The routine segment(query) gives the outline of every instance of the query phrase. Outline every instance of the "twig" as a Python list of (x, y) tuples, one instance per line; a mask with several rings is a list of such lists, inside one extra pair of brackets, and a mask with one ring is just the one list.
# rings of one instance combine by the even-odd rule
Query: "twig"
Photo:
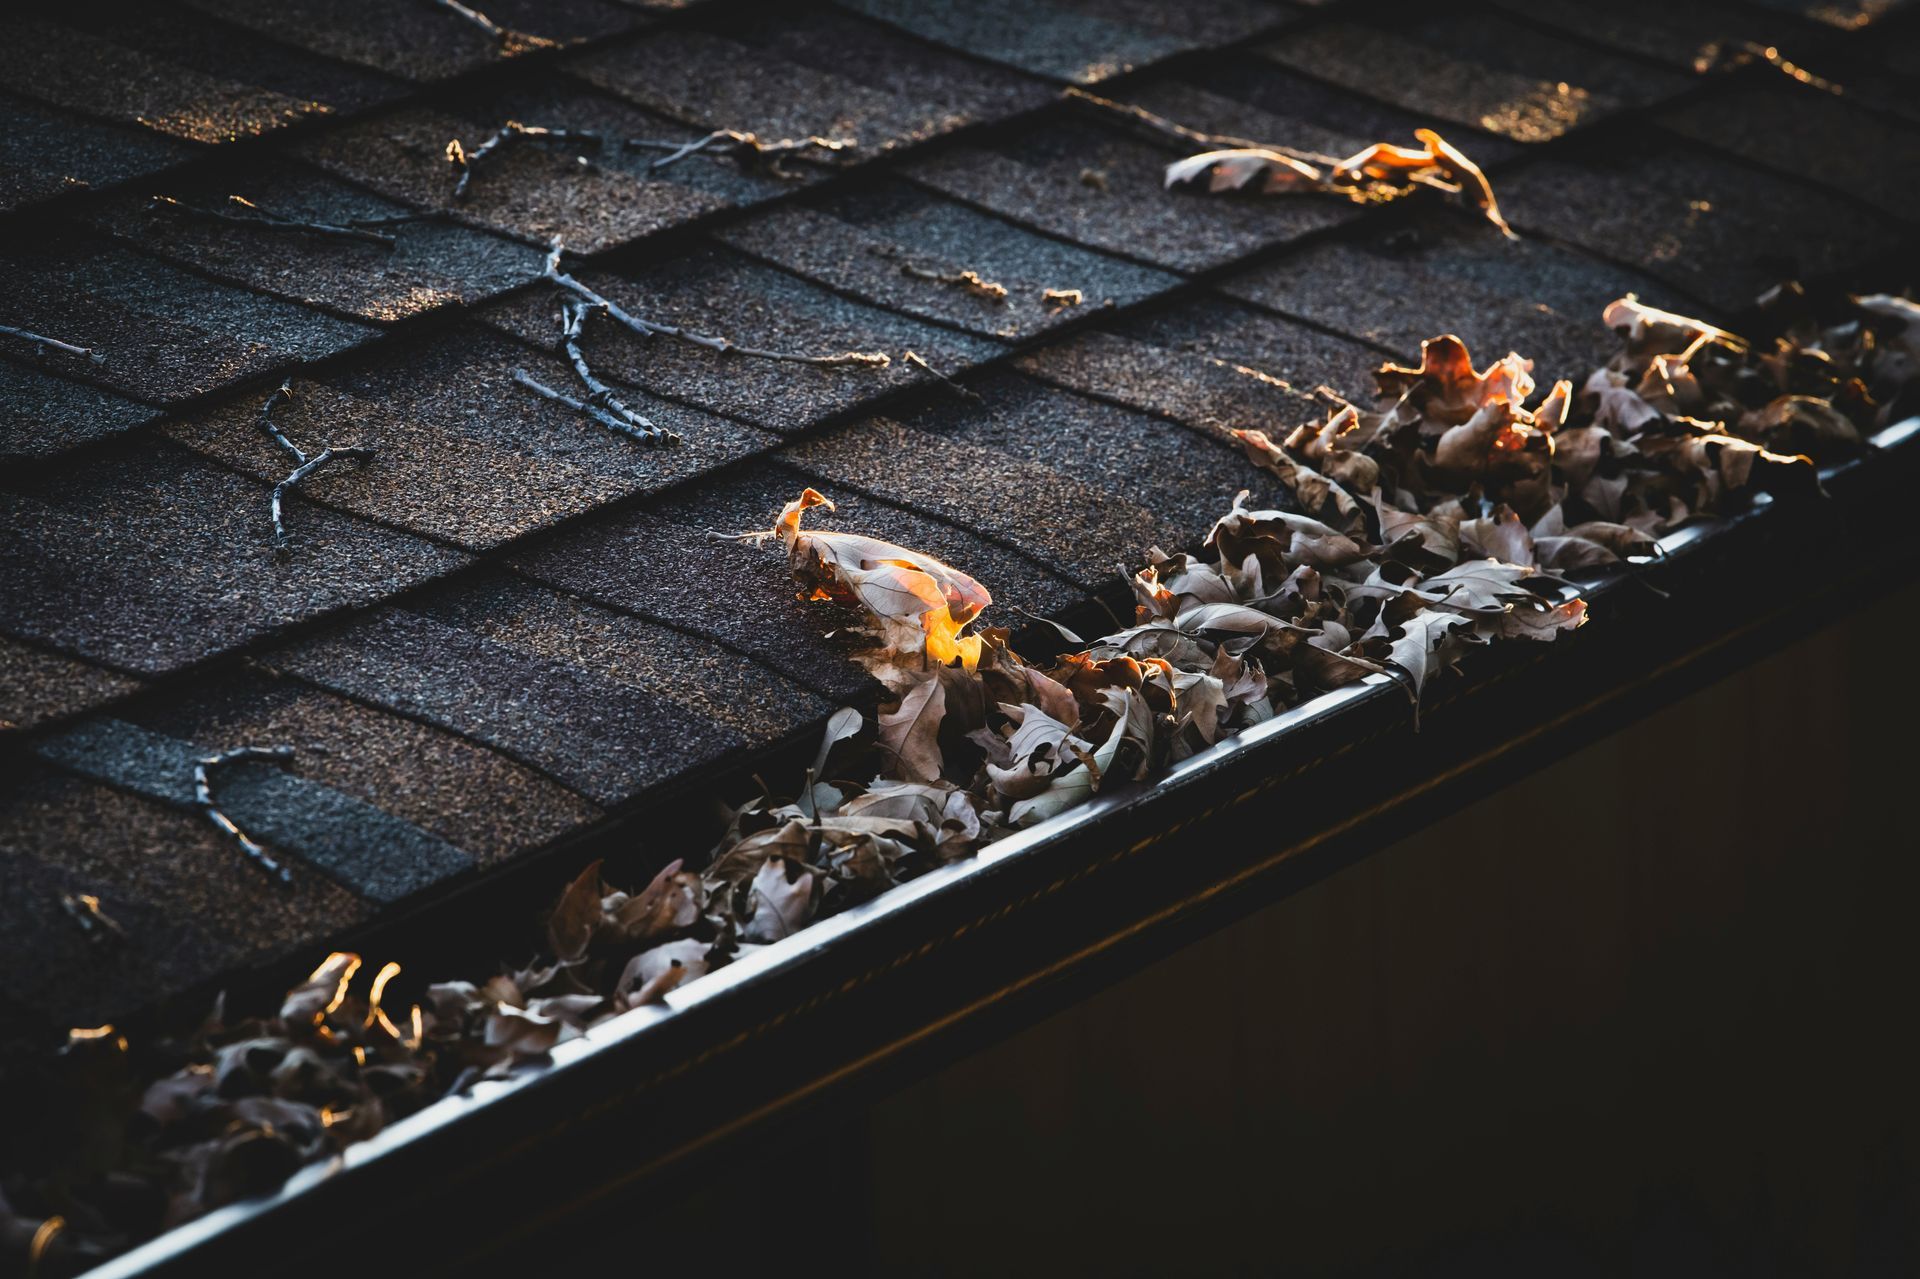
[(326, 446), (317, 454), (310, 456), (291, 441), (272, 420), (272, 413), (279, 404), (293, 398), (290, 377), (271, 394), (263, 405), (259, 422), (261, 429), (295, 461), (295, 468), (273, 488), (271, 499), (271, 517), (274, 530), (273, 549), (276, 555), (289, 554), (291, 545), (283, 520), (283, 507), (286, 494), (315, 472), (334, 460), (367, 461), (375, 455), (372, 448)]
[(564, 247), (561, 237), (554, 237), (543, 273), (546, 279), (577, 296), (641, 337), (668, 336), (716, 351), (819, 366), (851, 366), (884, 368), (890, 365), (891, 358), (883, 352), (846, 352), (830, 355), (812, 355), (739, 345), (724, 337), (703, 334), (633, 314), (559, 269)]
[(291, 883), (292, 872), (279, 862), (261, 845), (250, 837), (216, 806), (211, 789), (211, 773), (216, 769), (232, 763), (256, 760), (290, 762), (296, 753), (293, 746), (243, 746), (198, 759), (194, 771), (196, 803), (203, 813), (216, 828), (236, 840), (244, 854), (263, 869), (284, 883)]
[(1796, 82), (1836, 96), (1844, 96), (1846, 90), (1839, 84), (1814, 74), (1784, 57), (1778, 48), (1753, 41), (1725, 43), (1715, 41), (1702, 46), (1694, 60), (1695, 73), (1705, 74), (1716, 69), (1737, 69), (1758, 60), (1764, 62)]
[(501, 26), (482, 13), (457, 0), (426, 0), (432, 5), (447, 10), (479, 28), (503, 43), (514, 34), (510, 29)]
[(0, 334), (11, 335), (42, 346), (72, 354), (84, 356), (96, 364), (103, 363), (105, 357), (89, 348), (80, 346), (17, 327), (0, 324)]
[[(513, 375), (516, 382), (537, 394), (585, 416), (612, 430), (647, 444), (661, 444), (677, 442), (680, 437), (672, 431), (656, 426), (641, 426), (593, 403), (575, 398), (541, 383), (523, 370), (517, 370)], [(638, 422), (648, 421), (635, 415)]]
[(1164, 136), (1210, 149), (1257, 148), (1278, 152), (1296, 159), (1326, 166), (1338, 166), (1338, 158), (1319, 153), (1227, 135), (1209, 133), (1191, 128), (1137, 106), (1106, 98), (1076, 87), (1068, 87), (1063, 96), (1121, 116)]
[(962, 399), (977, 400), (982, 399), (978, 394), (935, 368), (921, 356), (910, 350), (904, 353), (903, 359), (906, 364), (937, 379)]
[(269, 211), (239, 195), (228, 195), (228, 202), (247, 211), (241, 212), (189, 204), (172, 197), (156, 195), (149, 199), (152, 209), (182, 212), (225, 223), (307, 233), (323, 236), (355, 240), (392, 248), (398, 243), (395, 237), (377, 232), (358, 224), (337, 224), (289, 218)]
[(59, 900), (62, 907), (90, 941), (99, 942), (109, 934), (124, 936), (124, 928), (103, 910), (98, 896), (90, 894), (61, 893)]
[(641, 443), (653, 445), (679, 442), (678, 434), (654, 422), (618, 398), (613, 389), (594, 374), (580, 347), (580, 342), (588, 315), (601, 312), (602, 308), (575, 298), (563, 300), (561, 311), (561, 346), (588, 394), (585, 400), (577, 400), (543, 384), (523, 371), (516, 371), (514, 378), (519, 384), (550, 400), (559, 403)]
[(466, 150), (458, 138), (448, 141), (445, 156), (460, 174), (451, 198), (457, 201), (465, 199), (476, 166), (501, 146), (514, 139), (538, 139), (579, 142), (596, 147), (603, 141), (599, 134), (588, 131), (540, 126), (528, 126), (514, 120), (508, 120), (488, 138), (471, 151)]
[(1064, 308), (1081, 305), (1084, 301), (1084, 292), (1078, 289), (1047, 288), (1043, 290), (1042, 299), (1043, 303), (1051, 307)]
[(976, 270), (970, 269), (952, 272), (941, 272), (917, 266), (910, 263), (902, 263), (901, 268), (902, 273), (911, 277), (939, 283), (960, 286), (976, 296), (989, 301), (1005, 304), (1008, 295), (1008, 289), (1000, 283), (983, 279)]
[(763, 140), (754, 133), (730, 129), (720, 129), (687, 143), (651, 139), (629, 138), (622, 144), (629, 149), (660, 150), (668, 153), (651, 162), (648, 169), (659, 169), (696, 154), (735, 158), (752, 167), (764, 167), (777, 176), (789, 178), (799, 176), (781, 168), (782, 161), (790, 159), (824, 165), (832, 163), (827, 157), (858, 146), (854, 139), (833, 139), (817, 136), (793, 139)]

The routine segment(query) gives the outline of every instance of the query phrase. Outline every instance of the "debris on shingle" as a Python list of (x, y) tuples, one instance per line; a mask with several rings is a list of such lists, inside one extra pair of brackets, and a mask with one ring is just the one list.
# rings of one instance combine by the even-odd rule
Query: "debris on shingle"
[[(691, 335), (724, 335), (728, 343), (761, 352), (811, 357), (804, 362), (748, 358), (696, 339), (669, 341), (641, 337), (620, 324), (592, 326), (581, 346), (597, 371), (618, 382), (782, 431), (804, 428), (825, 414), (841, 410), (914, 380), (918, 376), (895, 360), (887, 368), (867, 361), (853, 367), (810, 358), (840, 352), (883, 353), (914, 349), (954, 370), (998, 354), (995, 345), (852, 302), (787, 274), (718, 248), (697, 248), (668, 261), (621, 275), (587, 270), (568, 273), (588, 290), (650, 326), (670, 325)], [(481, 319), (531, 343), (548, 344), (553, 338), (554, 299), (534, 292), (480, 311)]]
[(57, 351), (44, 356), (45, 367), (151, 402), (164, 403), (215, 390), (236, 380), (340, 352), (373, 336), (374, 329), (209, 281), (104, 241), (64, 239), (0, 253), (0, 268), (10, 280), (7, 321), (38, 332), (49, 333), (104, 356), (98, 364), (86, 356)]
[(176, 165), (195, 154), (195, 149), (184, 143), (145, 131), (99, 123), (62, 110), (8, 95), (0, 95), (0, 109), (9, 123), (0, 133), (0, 211), (9, 211), (64, 195), (123, 182)]
[(291, 551), (291, 540), (286, 530), (284, 519), (284, 499), (305, 480), (334, 461), (366, 462), (375, 456), (375, 450), (366, 447), (325, 445), (316, 453), (310, 454), (292, 441), (273, 420), (274, 409), (294, 397), (290, 378), (269, 395), (262, 406), (258, 421), (261, 431), (293, 461), (293, 469), (275, 485), (271, 493), (270, 509), (273, 532), (272, 548), (276, 555), (285, 555)]
[[(236, 284), (376, 322), (402, 321), (444, 305), (473, 305), (539, 275), (539, 251), (429, 216), (297, 165), (254, 162), (232, 171), (150, 183), (154, 191), (132, 189), (90, 206), (82, 213), (95, 225), (163, 256)], [(293, 225), (276, 225), (228, 202), (239, 196)], [(356, 236), (310, 234), (306, 224), (333, 225)], [(235, 215), (221, 221), (184, 211), (189, 207)], [(179, 203), (154, 206), (148, 198), (157, 191)]]
[(852, 8), (932, 41), (1038, 74), (1078, 83), (1094, 83), (1192, 48), (1242, 39), (1284, 21), (1286, 13), (1251, 0), (1206, 0), (1173, 6), (1138, 3), (1076, 3), (1072, 0), (936, 0), (853, 0)]
[[(783, 468), (763, 465), (746, 474), (699, 484), (645, 509), (592, 516), (556, 536), (511, 556), (514, 567), (533, 578), (682, 629), (714, 637), (836, 702), (860, 698), (872, 690), (871, 680), (849, 657), (857, 637), (823, 633), (834, 628), (798, 601), (786, 573), (769, 569), (764, 552), (737, 543), (712, 540), (708, 534), (760, 527), (806, 480)], [(832, 486), (843, 519), (878, 535), (920, 547), (995, 583), (995, 595), (1037, 612), (1056, 612), (1077, 601), (1078, 589), (1024, 557), (965, 530)], [(729, 583), (725, 592), (712, 589), (716, 580)]]
[(32, 18), (10, 22), (5, 44), (0, 46), (0, 83), (19, 93), (100, 118), (141, 126), (159, 133), (209, 145), (255, 136), (329, 112), (325, 103), (291, 97), (272, 90), (190, 70), (75, 29)]
[[(437, 728), (286, 679), (229, 670), (216, 679), (197, 680), (159, 701), (146, 697), (120, 711), (121, 717), (152, 731), (193, 742), (273, 740), (301, 743), (299, 775), (365, 802), (471, 853), (482, 865), (491, 865), (533, 848), (600, 815), (596, 807), (560, 785), (494, 751)], [(471, 803), (474, 794), (487, 795), (487, 804)]]
[(342, 608), (366, 604), (459, 565), (459, 553), (319, 507), (303, 512), (302, 541), (313, 552), (291, 566), (266, 555), (268, 487), (224, 470), (161, 440), (106, 445), (89, 453), (83, 467), (7, 477), (0, 498), (0, 631), (129, 670), (158, 674)]
[[(1047, 289), (1078, 289), (1084, 300), (1128, 305), (1174, 285), (1177, 277), (1063, 243), (902, 182), (882, 181), (819, 202), (788, 203), (717, 231), (716, 238), (732, 247), (889, 309), (948, 323), (985, 336), (1022, 338), (1070, 318), (1045, 299)], [(966, 284), (967, 271), (1005, 288), (1004, 298), (984, 299)]]
[(1648, 276), (1532, 237), (1506, 242), (1453, 219), (1429, 216), (1386, 230), (1323, 241), (1220, 282), (1221, 291), (1377, 345), (1399, 357), (1411, 359), (1424, 339), (1438, 332), (1456, 332), (1475, 350), (1503, 352), (1524, 347), (1541, 382), (1578, 375), (1611, 357), (1617, 343), (1592, 314), (1594, 301), (1633, 292), (1656, 305), (1679, 306), (1680, 298)]
[(1606, 4), (1593, 4), (1583, 0), (1492, 0), (1498, 8), (1594, 42), (1665, 63), (1679, 71), (1694, 72), (1701, 54), (1711, 46), (1740, 46), (1752, 41), (1764, 45), (1781, 44), (1791, 56), (1805, 58), (1833, 48), (1832, 37), (1767, 12), (1757, 5), (1678, 5), (1659, 0), (1611, 0)]
[[(286, 957), (313, 939), (361, 923), (372, 913), (370, 904), (321, 875), (305, 875), (289, 887), (235, 871), (233, 848), (187, 807), (168, 805), (101, 783), (27, 763), (0, 779), (0, 878), (0, 928), (20, 954), (33, 954), (39, 963), (0, 965), (0, 988), (7, 997), (62, 1021), (94, 1024), (230, 971)], [(93, 894), (123, 927), (111, 965), (89, 955), (93, 947), (57, 905), (61, 893)]]
[(1901, 126), (1850, 104), (1848, 98), (1781, 81), (1745, 82), (1723, 86), (1710, 97), (1696, 99), (1657, 117), (1663, 127), (1789, 175), (1804, 178), (1828, 189), (1848, 193), (1908, 222), (1920, 221), (1920, 174), (1912, 164), (1894, 161), (1894, 157), (1920, 155), (1920, 126)]
[(541, 769), (598, 804), (617, 804), (652, 786), (745, 747), (746, 736), (654, 691), (636, 688), (603, 662), (579, 662), (530, 650), (409, 608), (384, 606), (344, 626), (271, 654), (270, 665), (331, 689), (461, 733)]
[[(510, 147), (490, 159), (485, 179), (475, 182), (463, 200), (451, 206), (446, 151), (450, 139), (486, 136), (500, 122), (490, 103), (462, 106), (458, 115), (439, 107), (419, 107), (370, 119), (304, 141), (293, 149), (325, 169), (415, 207), (446, 208), (459, 221), (542, 243), (559, 234), (580, 252), (598, 252), (680, 224), (726, 206), (729, 195), (708, 191), (701, 183), (681, 180), (677, 169), (655, 178), (616, 147), (597, 148), (588, 157), (557, 145)], [(602, 107), (596, 118), (564, 98), (549, 101), (537, 118), (567, 122), (567, 128), (598, 132), (610, 127), (649, 128), (647, 120)]]
[(635, 12), (600, 0), (484, 0), (468, 7), (484, 13), (490, 23), (510, 33), (507, 39), (431, 0), (405, 0), (369, 5), (352, 0), (288, 0), (265, 6), (246, 0), (186, 0), (194, 7), (259, 33), (314, 52), (413, 81), (438, 81), (529, 52), (611, 35), (644, 22)]
[[(1180, 155), (1119, 128), (1079, 119), (1057, 119), (992, 146), (959, 147), (905, 167), (907, 177), (1042, 231), (1146, 263), (1188, 271), (1202, 270), (1304, 234), (1351, 220), (1355, 211), (1337, 203), (1317, 201), (1190, 201), (1169, 199), (1161, 184), (1165, 166)], [(1081, 180), (1085, 170), (1103, 175), (1097, 185)]]
[(1782, 279), (1820, 276), (1902, 242), (1895, 223), (1846, 199), (1775, 177), (1686, 142), (1652, 143), (1644, 138), (1588, 150), (1579, 158), (1550, 158), (1524, 166), (1503, 181), (1503, 202), (1514, 225), (1573, 243), (1595, 254), (1623, 261), (1723, 312), (1738, 312)]
[(1657, 101), (1687, 88), (1687, 78), (1561, 40), (1485, 14), (1447, 15), (1391, 28), (1335, 22), (1300, 27), (1261, 47), (1260, 52), (1280, 64), (1357, 92), (1367, 92), (1406, 110), (1473, 127), (1521, 142), (1541, 143), (1627, 109)]
[(0, 636), (0, 733), (36, 728), (46, 722), (67, 718), (122, 697), (142, 687), (140, 679)]
[(477, 166), (494, 152), (509, 143), (523, 141), (558, 142), (587, 151), (597, 151), (606, 142), (600, 135), (587, 131), (540, 125), (528, 125), (509, 119), (469, 150), (457, 136), (447, 143), (444, 154), (458, 176), (449, 197), (455, 201), (465, 200)]
[[(36, 741), (34, 751), (45, 761), (193, 813), (215, 833), (226, 855), (220, 878), (235, 887), (241, 880), (265, 880), (281, 893), (313, 876), (294, 874), (282, 864), (282, 856), (293, 855), (360, 896), (390, 904), (473, 867), (468, 854), (364, 801), (283, 769), (298, 753), (291, 747), (241, 747), (213, 750), (114, 718), (97, 718)], [(269, 872), (265, 877), (235, 861), (235, 841), (247, 858)]]

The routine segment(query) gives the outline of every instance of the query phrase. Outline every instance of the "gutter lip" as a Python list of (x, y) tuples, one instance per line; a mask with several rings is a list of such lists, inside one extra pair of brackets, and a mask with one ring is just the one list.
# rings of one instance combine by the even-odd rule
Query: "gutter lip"
[[(507, 1079), (482, 1081), (466, 1092), (448, 1094), (331, 1158), (302, 1168), (271, 1194), (229, 1204), (171, 1229), (85, 1272), (89, 1279), (133, 1279), (157, 1267), (190, 1262), (193, 1251), (240, 1225), (260, 1220), (324, 1183), (346, 1177), (533, 1086), (558, 1080), (573, 1066), (635, 1042), (687, 1012), (719, 1002), (800, 966), (835, 942), (896, 916), (951, 886), (984, 878), (1039, 853), (1084, 828), (1239, 764), (1245, 756), (1284, 740), (1306, 727), (1380, 701), (1406, 697), (1403, 686), (1391, 676), (1375, 674), (1351, 685), (1319, 695), (1187, 758), (1153, 781), (1101, 792), (1085, 803), (982, 849), (975, 857), (945, 865), (824, 920), (669, 993), (663, 1003), (634, 1008), (552, 1049), (549, 1063), (524, 1069)], [(1658, 540), (1662, 556), (1685, 559), (1729, 528), (1766, 516), (1775, 503), (1767, 494), (1756, 494), (1744, 511), (1690, 523)], [(1920, 414), (1890, 425), (1869, 437), (1861, 454), (1818, 470), (1821, 483), (1872, 463), (1873, 455), (1906, 445), (1920, 434)], [(1627, 574), (1619, 567), (1580, 579), (1580, 596), (1589, 600), (1621, 588)]]

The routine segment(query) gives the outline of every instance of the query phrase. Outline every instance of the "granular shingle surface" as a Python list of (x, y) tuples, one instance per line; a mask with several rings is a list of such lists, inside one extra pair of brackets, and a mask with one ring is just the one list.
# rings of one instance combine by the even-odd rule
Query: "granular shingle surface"
[[(1729, 324), (1788, 273), (1856, 290), (1899, 289), (1912, 272), (1913, 22), (1834, 3), (1299, 5), (1272, 0), (864, 0), (772, 6), (739, 0), (485, 0), (504, 41), (449, 6), (412, 0), (174, 0), (137, 6), (80, 0), (11, 22), (0, 56), (0, 325), (93, 350), (99, 360), (3, 333), (0, 342), (0, 925), (0, 1010), (37, 1009), (54, 1026), (104, 1021), (247, 966), (299, 960), (416, 907), (463, 919), (451, 888), (514, 868), (562, 879), (575, 840), (665, 802), (703, 801), (810, 736), (836, 705), (876, 706), (850, 610), (797, 599), (782, 547), (712, 537), (764, 529), (810, 483), (839, 503), (808, 526), (869, 533), (944, 558), (992, 591), (991, 624), (1093, 614), (1150, 547), (1193, 549), (1241, 487), (1262, 504), (1285, 498), (1221, 430), (1308, 422), (1436, 333), (1460, 333), (1481, 363), (1516, 348), (1542, 381), (1577, 376), (1612, 347), (1597, 310), (1622, 292)], [(1486, 169), (1519, 241), (1429, 191), (1380, 209), (1322, 196), (1167, 191), (1164, 167), (1199, 148), (1125, 109), (1134, 106), (1193, 130), (1342, 156), (1434, 126)], [(787, 354), (885, 353), (884, 370), (766, 359), (590, 318), (581, 351), (610, 392), (681, 438), (650, 448), (525, 388), (518, 373), (572, 397), (587, 390), (558, 345), (561, 288), (539, 278), (553, 236), (573, 276), (648, 321)], [(193, 754), (248, 742), (299, 745), (293, 769), (237, 769), (222, 791), (285, 844), (297, 883), (282, 891), (182, 802)], [(293, 390), (273, 418), (299, 448), (372, 447), (369, 461), (327, 465), (285, 500), (288, 554), (273, 554), (269, 495), (295, 463), (260, 430), (260, 407), (285, 377)], [(772, 165), (728, 144), (659, 162), (719, 129), (853, 144)], [(211, 218), (150, 197), (231, 213), (234, 194), (275, 216), (371, 229), (393, 245)], [(96, 893), (130, 934), (121, 948), (92, 947), (57, 905), (61, 892)], [(474, 153), (509, 120), (592, 136), (516, 138), (473, 162), (464, 200), (448, 142)], [(1767, 65), (1749, 41), (1843, 88), (1838, 96)]]

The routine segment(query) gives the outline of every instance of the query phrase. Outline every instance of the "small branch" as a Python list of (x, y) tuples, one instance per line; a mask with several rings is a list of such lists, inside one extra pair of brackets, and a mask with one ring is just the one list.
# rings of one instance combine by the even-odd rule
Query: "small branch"
[(264, 870), (284, 883), (291, 883), (291, 871), (279, 862), (261, 845), (250, 837), (217, 807), (211, 792), (211, 774), (216, 769), (237, 762), (262, 760), (286, 763), (291, 761), (295, 753), (293, 746), (258, 747), (244, 746), (198, 759), (194, 772), (196, 804), (216, 828), (236, 840), (244, 854)]
[(636, 413), (631, 420), (592, 402), (580, 400), (541, 383), (522, 369), (513, 374), (516, 382), (542, 397), (568, 408), (614, 431), (649, 445), (677, 442), (679, 437), (676, 433), (656, 425)]
[(259, 423), (262, 430), (295, 461), (295, 466), (291, 473), (274, 487), (271, 497), (271, 515), (274, 534), (272, 546), (276, 556), (290, 553), (291, 543), (284, 525), (283, 508), (286, 494), (328, 463), (337, 460), (367, 461), (374, 456), (373, 448), (325, 446), (319, 454), (310, 456), (287, 437), (272, 420), (273, 411), (280, 404), (293, 398), (290, 377), (270, 395), (262, 407)]
[(0, 324), (0, 334), (11, 335), (44, 347), (86, 357), (95, 364), (103, 363), (105, 358), (91, 349), (9, 325)]
[(984, 279), (977, 271), (971, 269), (945, 273), (921, 267), (905, 262), (901, 267), (901, 273), (914, 278), (962, 287), (976, 296), (989, 301), (1005, 304), (1009, 292), (1004, 285)]
[(589, 393), (585, 403), (628, 424), (627, 434), (646, 443), (669, 443), (678, 441), (678, 434), (660, 426), (618, 398), (611, 387), (593, 373), (580, 344), (588, 317), (594, 314), (604, 314), (604, 309), (576, 298), (563, 300), (561, 311), (561, 345), (582, 384)]
[(535, 139), (579, 142), (596, 147), (602, 143), (601, 135), (588, 131), (526, 125), (510, 119), (472, 151), (466, 150), (458, 138), (449, 141), (445, 151), (446, 157), (460, 174), (451, 198), (456, 201), (464, 200), (477, 165), (509, 141), (520, 139)]
[(961, 399), (977, 400), (981, 398), (978, 394), (935, 368), (921, 356), (910, 350), (904, 353), (903, 360), (907, 365), (937, 379)]
[(371, 243), (387, 248), (394, 248), (398, 242), (393, 236), (379, 233), (357, 224), (337, 224), (288, 218), (265, 209), (238, 195), (229, 195), (229, 203), (247, 211), (243, 212), (188, 204), (172, 197), (156, 195), (150, 198), (150, 207), (157, 211), (175, 211), (230, 224), (304, 233)]
[(62, 893), (59, 899), (62, 907), (91, 942), (99, 942), (109, 935), (124, 936), (124, 930), (121, 925), (104, 911), (97, 895)]
[(830, 157), (858, 145), (854, 139), (832, 139), (816, 136), (795, 139), (763, 140), (754, 133), (722, 128), (688, 143), (636, 138), (625, 139), (623, 146), (630, 149), (666, 151), (665, 155), (651, 162), (648, 169), (660, 169), (696, 154), (739, 159), (746, 167), (761, 167), (784, 179), (799, 176), (782, 168), (782, 163), (789, 159), (824, 165), (832, 164)]
[(510, 29), (501, 26), (482, 13), (457, 0), (426, 0), (430, 4), (448, 11), (476, 26), (494, 38), (504, 43), (514, 34)]
[(885, 368), (892, 362), (884, 352), (846, 352), (822, 356), (743, 346), (724, 337), (702, 334), (662, 322), (652, 321), (629, 312), (558, 268), (565, 249), (561, 239), (555, 236), (544, 269), (545, 278), (602, 311), (607, 316), (642, 337), (664, 335), (720, 352), (820, 366), (850, 366)]
[(1081, 305), (1084, 301), (1084, 292), (1079, 289), (1067, 289), (1047, 288), (1043, 290), (1042, 300), (1045, 305), (1056, 308), (1065, 308)]

